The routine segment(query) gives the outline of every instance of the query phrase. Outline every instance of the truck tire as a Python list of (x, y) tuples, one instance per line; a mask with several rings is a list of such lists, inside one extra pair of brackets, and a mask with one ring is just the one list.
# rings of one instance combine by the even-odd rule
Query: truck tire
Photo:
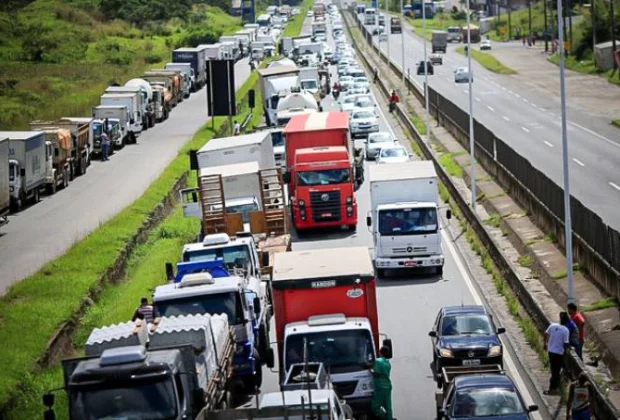
[(33, 204), (40, 202), (40, 192), (38, 187), (34, 189), (33, 194)]
[(443, 266), (440, 266), (436, 268), (436, 274), (440, 276), (443, 276)]
[(57, 189), (57, 185), (55, 181), (50, 184), (47, 185), (47, 191), (48, 195), (53, 195), (56, 193)]
[(63, 172), (63, 178), (62, 182), (63, 186), (63, 189), (67, 188), (69, 184), (69, 171), (68, 169), (64, 169)]
[(377, 277), (379, 277), (383, 278), (385, 275), (385, 269), (378, 268), (376, 269), (377, 273)]
[(255, 348), (253, 351), (253, 355), (255, 359), (255, 367), (256, 371), (253, 377), (253, 383), (254, 389), (260, 389), (263, 380), (262, 363), (258, 350)]
[(355, 233), (357, 229), (357, 225), (355, 224), (351, 225), (349, 225), (347, 226), (348, 230), (354, 233)]

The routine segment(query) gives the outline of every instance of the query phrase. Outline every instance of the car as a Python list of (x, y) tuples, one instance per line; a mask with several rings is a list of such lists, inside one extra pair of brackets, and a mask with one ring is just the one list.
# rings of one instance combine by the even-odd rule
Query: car
[(365, 155), (368, 160), (372, 159), (376, 159), (379, 152), (383, 147), (393, 145), (398, 141), (392, 137), (392, 135), (388, 132), (378, 132), (369, 134), (367, 140), (365, 144)]
[(467, 374), (456, 376), (451, 382), (446, 396), (437, 411), (437, 418), (450, 420), (455, 419), (463, 420), (481, 418), (485, 418), (497, 420), (527, 420), (531, 419), (530, 413), (538, 411), (538, 406), (534, 405), (526, 406), (518, 389), (510, 377), (502, 373), (483, 373), (481, 374)]
[(349, 95), (351, 94), (344, 97), (343, 98), (340, 104), (340, 108), (341, 112), (346, 112), (350, 113), (356, 108), (355, 104), (361, 95)]
[[(416, 64), (417, 70), (417, 75), (425, 75), (425, 70), (424, 61), (421, 61)], [(429, 60), (430, 61), (426, 61), (427, 66), (426, 67), (426, 71), (428, 75), (433, 75), (434, 73), (433, 65), (431, 61)]]
[(349, 76), (342, 76), (339, 78), (339, 82), (341, 86), (341, 90), (345, 92), (349, 90), (349, 88), (351, 88), (353, 84), (353, 77)]
[(357, 97), (354, 103), (354, 104), (356, 108), (361, 108), (374, 109), (375, 114), (379, 117), (376, 105), (373, 99), (368, 95), (361, 95)]
[(363, 84), (364, 83), (358, 83), (354, 82), (349, 86), (348, 91), (351, 94), (364, 94), (369, 92), (369, 88), (368, 86)]
[(365, 73), (363, 69), (361, 68), (356, 64), (357, 65), (350, 65), (347, 69), (347, 70), (346, 74), (354, 78), (358, 78), (363, 77), (365, 78)]
[(368, 87), (370, 86), (370, 84), (368, 78), (364, 76), (359, 77), (358, 75), (358, 77), (354, 77), (354, 83), (357, 83), (362, 84)]
[(480, 305), (464, 305), (460, 306), (447, 306), (440, 309), (432, 329), (429, 333), (431, 340), (433, 356), (433, 366), (439, 386), (443, 385), (441, 371), (444, 366), (463, 366), (496, 365), (503, 367), (503, 345), (498, 336), (505, 332), (504, 328), (495, 327), (492, 317), (487, 311), (485, 307)]
[(314, 12), (311, 10), (307, 12), (306, 16), (309, 17), (314, 17)]
[(460, 67), (456, 69), (455, 69), (454, 73), (455, 77), (455, 83), (468, 83), (468, 82), (470, 78), (472, 83), (474, 82), (473, 71), (470, 76), (470, 73), (467, 67)]
[(434, 53), (429, 56), (429, 60), (432, 64), (433, 66), (436, 65), (442, 65), (443, 63), (443, 55), (438, 53)]
[(379, 131), (378, 120), (374, 112), (374, 109), (369, 110), (363, 109), (355, 109), (351, 114), (349, 121), (350, 125), (350, 132), (352, 137), (358, 137), (367, 135), (367, 134)]
[(388, 146), (386, 145), (379, 151), (375, 159), (377, 163), (385, 164), (386, 163), (394, 163), (407, 162), (411, 160), (411, 156), (408, 152), (403, 146), (399, 145), (392, 145)]
[(487, 39), (483, 40), (482, 40), (480, 44), (480, 50), (491, 50), (491, 41)]

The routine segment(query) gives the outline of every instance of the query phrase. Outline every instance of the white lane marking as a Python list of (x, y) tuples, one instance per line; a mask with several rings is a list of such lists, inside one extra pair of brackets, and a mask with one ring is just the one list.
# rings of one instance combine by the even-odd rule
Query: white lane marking
[(507, 121), (511, 121), (510, 120), (507, 116), (503, 116), (503, 119)]
[(505, 91), (507, 91), (507, 88), (506, 88), (502, 86), (501, 89)]
[(617, 143), (593, 131), (576, 123), (569, 121), (568, 122), (568, 123), (587, 132), (592, 135), (600, 139), (605, 141), (614, 146), (620, 148), (620, 144)]
[(531, 131), (525, 127), (521, 127), (522, 130), (528, 133)]
[(609, 182), (609, 185), (616, 189), (616, 190), (620, 191), (620, 186), (619, 186), (613, 182)]
[(529, 103), (529, 101), (527, 99), (523, 98), (523, 101), (527, 103)]
[(584, 163), (575, 158), (572, 158), (573, 161), (577, 164), (582, 167), (586, 166), (585, 165)]
[(532, 107), (537, 108), (539, 107), (535, 104), (533, 102), (532, 105), (531, 103)]
[(551, 112), (550, 111), (550, 115), (553, 117), (555, 117), (555, 114)]
[(510, 90), (508, 90), (509, 93), (514, 95), (514, 92)]
[(481, 98), (476, 97), (475, 100), (478, 102), (482, 101), (479, 99)]
[(521, 96), (519, 94), (515, 93), (514, 94), (517, 98), (521, 98)]
[(487, 106), (488, 109), (492, 112), (496, 111), (490, 106)]
[(544, 142), (548, 147), (552, 148), (554, 147), (553, 144), (547, 141), (544, 141)]

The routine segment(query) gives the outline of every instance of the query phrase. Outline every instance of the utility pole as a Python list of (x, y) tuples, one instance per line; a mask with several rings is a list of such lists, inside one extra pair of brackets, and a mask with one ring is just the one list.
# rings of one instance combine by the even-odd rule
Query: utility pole
[(512, 38), (511, 18), (511, 0), (507, 0), (507, 4), (508, 12), (507, 10), (508, 16), (508, 21), (507, 19), (508, 27), (508, 40), (511, 40)]
[[(401, 21), (401, 34), (402, 56), (402, 78), (403, 88), (405, 85), (405, 64), (406, 60), (405, 55), (405, 45), (404, 28), (404, 24), (405, 22), (404, 17), (400, 17)], [(402, 16), (402, 12), (404, 5), (404, 0), (401, 0), (400, 3), (400, 13)], [(390, 27), (391, 29), (391, 25), (390, 23)]]
[(529, 43), (532, 37), (532, 15), (531, 0), (528, 0), (528, 33), (529, 39), (528, 37), (528, 41)]
[(614, 17), (615, 17), (613, 0), (610, 0), (610, 24), (612, 43), (612, 49), (614, 56), (613, 55), (614, 68), (614, 72), (616, 68), (617, 70), (617, 65), (615, 57), (616, 47), (616, 43), (615, 26)]
[(596, 28), (595, 7), (595, 0), (591, 0), (590, 4), (591, 6), (591, 16), (592, 36), (592, 51), (594, 51), (594, 47), (596, 44)]
[(427, 40), (426, 35), (427, 31), (426, 16), (425, 8), (426, 10), (426, 1), (422, 0), (422, 13), (424, 33), (424, 38), (423, 36), (424, 44), (424, 82), (425, 94), (424, 92), (425, 100), (425, 109), (426, 131), (426, 135), (427, 143), (430, 145), (431, 138), (430, 127), (429, 97), (428, 96), (428, 71), (427, 48)]
[(468, 68), (468, 83), (469, 105), (469, 134), (470, 156), (470, 161), (471, 171), (470, 175), (471, 179), (471, 190), (472, 194), (471, 205), (475, 213), (477, 200), (476, 187), (475, 164), (475, 146), (474, 135), (473, 112), (472, 74), (471, 57), (472, 53), (471, 46), (471, 33), (470, 10), (470, 0), (467, 0), (467, 46)]
[(545, 48), (545, 52), (548, 52), (548, 35), (547, 16), (547, 0), (543, 0), (544, 23), (544, 32)]

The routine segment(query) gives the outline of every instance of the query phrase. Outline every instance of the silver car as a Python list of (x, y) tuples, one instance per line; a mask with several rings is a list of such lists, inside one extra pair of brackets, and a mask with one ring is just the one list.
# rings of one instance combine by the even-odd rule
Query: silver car
[(369, 134), (365, 146), (365, 155), (368, 160), (376, 158), (382, 148), (393, 145), (398, 141), (392, 137), (392, 135), (388, 132), (378, 132)]
[(350, 131), (352, 137), (362, 136), (379, 131), (378, 118), (376, 117), (374, 108), (367, 108), (361, 109), (357, 108), (351, 113), (350, 120)]
[(382, 147), (376, 158), (376, 162), (384, 164), (387, 163), (393, 163), (406, 162), (411, 160), (411, 156), (403, 146), (397, 145), (392, 145), (388, 146)]
[(468, 83), (468, 79), (471, 77), (472, 84), (474, 80), (472, 71), (471, 76), (469, 71), (467, 67), (459, 67), (454, 71), (455, 77), (455, 83)]

